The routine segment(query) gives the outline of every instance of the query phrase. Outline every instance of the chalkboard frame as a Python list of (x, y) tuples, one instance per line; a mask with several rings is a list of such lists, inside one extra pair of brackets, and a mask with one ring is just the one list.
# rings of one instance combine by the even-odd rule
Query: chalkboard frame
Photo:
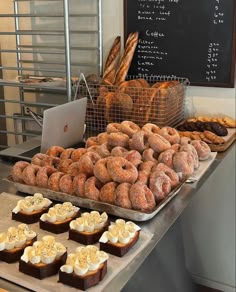
[[(233, 34), (231, 52), (231, 63), (229, 71), (230, 71), (230, 75), (229, 79), (227, 83), (213, 82), (195, 82), (194, 80), (190, 80), (190, 84), (194, 86), (216, 87), (235, 88), (235, 83), (236, 75), (235, 77), (236, 65), (236, 0), (231, 0), (234, 1), (233, 26)], [(123, 0), (124, 20), (124, 38), (125, 42), (128, 36), (128, 10), (127, 5), (129, 0)], [(183, 76), (187, 78), (189, 77), (187, 76)]]

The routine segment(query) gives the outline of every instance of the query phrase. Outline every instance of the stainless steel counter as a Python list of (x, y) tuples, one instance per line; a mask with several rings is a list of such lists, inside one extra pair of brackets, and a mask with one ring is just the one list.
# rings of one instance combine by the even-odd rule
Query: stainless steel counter
[[(235, 143), (226, 151), (218, 154), (214, 162), (198, 182), (191, 184), (185, 184), (182, 188), (179, 193), (167, 206), (151, 220), (143, 223), (139, 223), (143, 230), (146, 230), (154, 234), (153, 238), (142, 252), (121, 272), (111, 281), (104, 291), (120, 291), (132, 278), (135, 273), (142, 265), (154, 249), (158, 249), (158, 245), (164, 236), (168, 234), (168, 230), (172, 227), (178, 218), (204, 184), (206, 184), (209, 177), (215, 174), (214, 172), (218, 166), (231, 151), (236, 151)], [(11, 162), (0, 161), (0, 179), (6, 177), (10, 172), (12, 166)], [(28, 291), (24, 289), (6, 282), (4, 279), (0, 279), (0, 286), (11, 291)], [(0, 182), (0, 192), (16, 193), (15, 187), (2, 180)]]

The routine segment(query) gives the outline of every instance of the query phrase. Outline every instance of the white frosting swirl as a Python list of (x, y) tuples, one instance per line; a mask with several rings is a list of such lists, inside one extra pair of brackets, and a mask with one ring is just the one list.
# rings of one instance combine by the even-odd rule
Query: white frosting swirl
[(35, 241), (33, 245), (28, 248), (25, 248), (24, 252), (21, 258), (21, 260), (25, 261), (26, 263), (29, 262), (34, 263), (32, 264), (38, 263), (42, 263), (47, 264), (52, 263), (55, 259), (60, 257), (66, 252), (66, 248), (60, 243), (55, 241), (55, 237), (50, 235), (48, 235), (43, 237), (41, 241)]
[(7, 232), (0, 233), (0, 251), (5, 250), (3, 249), (10, 250), (16, 248), (22, 247), (29, 241), (36, 237), (36, 233), (32, 230), (30, 230), (28, 226), (25, 224), (21, 224), (17, 227), (9, 227), (7, 231)]
[(59, 269), (63, 272), (70, 273), (74, 272), (76, 275), (81, 276), (86, 275), (87, 272), (92, 271), (96, 271), (102, 263), (104, 263), (108, 258), (108, 254), (104, 252), (99, 250), (96, 246), (92, 245), (88, 245), (84, 247), (81, 246), (77, 248), (75, 253), (71, 254), (68, 255), (67, 259), (66, 264)]
[(135, 236), (136, 232), (140, 230), (141, 228), (137, 225), (134, 223), (130, 221), (126, 222), (122, 219), (117, 219), (113, 224), (109, 226), (108, 231), (105, 231), (102, 235), (99, 240), (99, 242), (105, 243), (109, 241), (112, 243), (116, 243), (118, 242), (122, 244), (126, 244)]
[(75, 206), (74, 206), (69, 202), (65, 202), (62, 204), (57, 204), (49, 209), (48, 213), (42, 214), (40, 218), (40, 220), (45, 222), (46, 221), (53, 223), (56, 222), (61, 222), (76, 215), (76, 214), (79, 210), (79, 208)]
[(106, 223), (108, 219), (108, 217), (107, 213), (103, 212), (100, 216), (100, 213), (96, 211), (93, 211), (89, 213), (87, 212), (83, 213), (80, 217), (70, 222), (70, 228), (79, 232), (94, 232), (94, 231), (102, 229)]
[(18, 201), (17, 204), (17, 205), (12, 211), (13, 213), (17, 213), (21, 211), (28, 214), (32, 213), (33, 211), (42, 210), (42, 209), (47, 207), (53, 203), (48, 199), (43, 197), (44, 196), (40, 193), (36, 193), (32, 196), (28, 196), (23, 199)]

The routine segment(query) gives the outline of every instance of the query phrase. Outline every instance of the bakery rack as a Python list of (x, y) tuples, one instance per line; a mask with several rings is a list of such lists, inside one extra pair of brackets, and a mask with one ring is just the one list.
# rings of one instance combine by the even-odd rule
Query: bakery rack
[[(44, 109), (70, 101), (74, 93), (74, 81), (81, 71), (87, 74), (95, 74), (100, 75), (102, 71), (102, 24), (101, 20), (102, 8), (102, 0), (11, 0), (6, 4), (2, 4), (0, 8), (0, 19), (4, 31), (0, 29), (0, 83), (1, 87), (0, 96), (0, 147), (6, 147), (10, 144), (19, 143), (33, 137), (41, 134), (41, 129), (27, 112), (26, 106), (42, 116)], [(21, 80), (42, 77), (51, 81), (29, 83), (18, 81), (18, 76)]]

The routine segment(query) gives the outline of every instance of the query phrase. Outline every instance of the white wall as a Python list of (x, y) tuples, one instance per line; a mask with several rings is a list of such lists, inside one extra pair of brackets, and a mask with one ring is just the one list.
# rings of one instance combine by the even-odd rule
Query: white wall
[[(187, 91), (186, 112), (186, 116), (207, 114), (208, 115), (227, 115), (236, 118), (235, 106), (236, 93), (235, 88), (222, 88), (210, 87), (190, 86)], [(123, 39), (123, 0), (103, 0), (103, 13), (104, 51), (104, 59), (107, 55), (108, 51), (115, 36), (121, 35)]]

